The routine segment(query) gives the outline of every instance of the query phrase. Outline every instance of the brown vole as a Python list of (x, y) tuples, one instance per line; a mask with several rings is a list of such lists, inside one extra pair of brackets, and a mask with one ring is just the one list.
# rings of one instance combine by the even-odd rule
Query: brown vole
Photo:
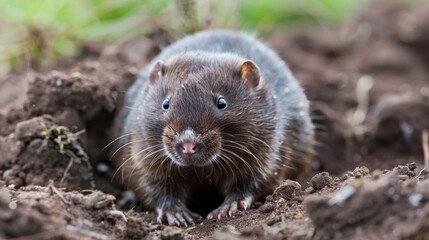
[(309, 115), (308, 102), (301, 88), (283, 61), (269, 48), (252, 36), (244, 33), (222, 30), (202, 32), (183, 38), (163, 50), (142, 72), (141, 76), (129, 90), (125, 106), (118, 123), (121, 127), (120, 147), (124, 152), (117, 164), (125, 179), (129, 179), (135, 191), (145, 204), (158, 212), (158, 222), (166, 222), (171, 225), (191, 225), (199, 215), (187, 209), (192, 204), (205, 204), (194, 200), (208, 189), (222, 197), (223, 203), (207, 215), (208, 219), (232, 215), (239, 209), (246, 210), (254, 200), (267, 196), (284, 178), (295, 179), (305, 171), (311, 159), (313, 148), (313, 126)]

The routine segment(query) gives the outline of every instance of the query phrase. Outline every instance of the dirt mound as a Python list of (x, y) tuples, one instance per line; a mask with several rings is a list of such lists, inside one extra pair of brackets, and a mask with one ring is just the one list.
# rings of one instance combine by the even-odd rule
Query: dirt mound
[(377, 2), (368, 6), (354, 22), (331, 30), (318, 30), (311, 32), (280, 32), (269, 37), (272, 46), (289, 64), (297, 78), (301, 81), (312, 104), (313, 120), (317, 127), (317, 155), (308, 174), (298, 182), (286, 180), (263, 202), (257, 202), (248, 210), (233, 217), (219, 220), (202, 220), (195, 226), (185, 229), (155, 224), (155, 213), (142, 211), (134, 195), (112, 179), (115, 171), (109, 161), (111, 151), (102, 149), (112, 140), (111, 129), (126, 90), (138, 76), (139, 69), (171, 41), (165, 31), (154, 31), (150, 36), (113, 46), (90, 44), (84, 47), (82, 56), (40, 69), (10, 72), (0, 82), (0, 187), (0, 238), (18, 237), (75, 239), (87, 236), (97, 239), (286, 239), (359, 239), (366, 238), (383, 239), (423, 239), (429, 230), (427, 206), (429, 177), (425, 171), (419, 175), (423, 162), (421, 131), (429, 128), (429, 91), (427, 75), (429, 44), (428, 3), (414, 8), (387, 2)]
[(304, 203), (315, 228), (314, 239), (361, 239), (365, 238), (382, 239), (424, 239), (429, 232), (429, 227), (427, 218), (429, 209), (425, 204), (429, 200), (429, 196), (427, 176), (415, 178), (415, 169), (411, 170), (406, 166), (399, 166), (392, 171), (385, 174), (375, 171), (372, 175), (365, 179), (350, 178), (336, 185), (341, 190), (325, 195), (309, 196)]
[[(47, 187), (34, 186), (32, 187), (23, 187), (16, 191), (12, 187), (0, 189), (0, 208), (1, 212), (0, 236), (10, 238), (24, 236), (36, 239), (58, 238), (67, 239), (76, 239), (83, 235), (87, 235), (96, 239), (111, 239), (110, 236), (123, 234), (117, 234), (104, 226), (110, 225), (125, 226), (125, 221), (122, 214), (118, 214), (112, 209), (115, 198), (98, 191), (88, 196), (85, 196), (77, 192), (64, 192), (51, 185)], [(109, 233), (109, 237), (105, 235)]]
[(1, 148), (8, 148), (10, 149), (1, 149), (8, 153), (0, 157), (0, 171), (7, 185), (11, 185), (17, 188), (29, 185), (47, 185), (50, 179), (56, 182), (60, 185), (58, 186), (76, 190), (95, 187), (92, 175), (92, 169), (87, 156), (78, 142), (74, 138), (74, 134), (64, 127), (62, 128), (54, 125), (52, 117), (48, 115), (44, 115), (41, 117), (37, 117), (17, 123), (14, 133), (0, 139)]

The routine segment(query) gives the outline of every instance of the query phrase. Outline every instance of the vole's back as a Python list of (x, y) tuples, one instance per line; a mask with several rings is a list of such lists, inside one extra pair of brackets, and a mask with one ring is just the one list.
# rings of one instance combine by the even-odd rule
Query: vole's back
[[(284, 90), (279, 88), (286, 86), (289, 87), (291, 94), (297, 93), (294, 90), (300, 87), (293, 78), (288, 68), (282, 60), (273, 51), (250, 34), (225, 30), (214, 30), (201, 32), (188, 36), (173, 44), (165, 48), (145, 69), (141, 75), (146, 76), (155, 63), (159, 60), (167, 61), (170, 57), (194, 51), (220, 53), (233, 53), (251, 60), (255, 62), (260, 68), (262, 74), (273, 89)], [(142, 80), (147, 79), (143, 76)], [(279, 90), (278, 94), (282, 93)]]

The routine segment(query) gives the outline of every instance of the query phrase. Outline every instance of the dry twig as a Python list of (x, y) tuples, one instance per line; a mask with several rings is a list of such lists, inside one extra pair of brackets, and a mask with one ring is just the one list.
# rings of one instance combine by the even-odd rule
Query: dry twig
[(62, 186), (62, 184), (68, 172), (72, 165), (74, 158), (70, 158), (70, 161), (63, 174), (63, 176), (61, 180), (60, 181), (59, 185)]
[(424, 170), (429, 169), (429, 134), (427, 129), (424, 129), (422, 133), (422, 146), (424, 154), (424, 162), (425, 166), (424, 167), (419, 173), (416, 178), (417, 178), (421, 175)]
[(49, 186), (52, 192), (58, 195), (59, 197), (65, 204), (70, 205), (71, 203), (65, 199), (63, 195), (60, 193), (56, 187), (54, 187), (53, 182), (50, 182)]

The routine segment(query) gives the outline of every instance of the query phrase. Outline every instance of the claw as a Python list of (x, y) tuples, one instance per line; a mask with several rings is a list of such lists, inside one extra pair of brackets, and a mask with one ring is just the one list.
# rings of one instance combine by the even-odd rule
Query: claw
[(221, 206), (218, 217), (218, 219), (220, 219), (227, 216), (227, 213), (231, 206), (229, 205), (231, 204), (228, 204)]
[(158, 214), (157, 221), (158, 224), (162, 224), (167, 221), (167, 224), (172, 226), (175, 225), (179, 227), (182, 226), (187, 227), (190, 225), (195, 225), (194, 219), (198, 219), (202, 217), (201, 216), (186, 209), (187, 210), (179, 211), (166, 211), (159, 209), (157, 209)]
[(157, 218), (157, 222), (158, 224), (162, 224), (163, 222), (163, 216), (164, 214), (162, 210), (158, 208), (157, 211), (158, 215)]
[(206, 218), (209, 220), (213, 219), (217, 214), (217, 212), (218, 211), (214, 210), (212, 211), (208, 214)]
[(246, 210), (247, 209), (247, 205), (245, 201), (240, 201), (239, 204), (239, 208), (242, 210)]
[(167, 218), (167, 221), (170, 226), (177, 225), (175, 226), (180, 226), (180, 223), (172, 213), (168, 212), (165, 213), (165, 214)]
[(187, 227), (188, 225), (185, 220), (183, 216), (182, 217), (182, 213), (175, 213), (176, 220), (177, 218), (178, 220), (182, 226), (183, 226)]
[(187, 222), (192, 225), (195, 225), (195, 223), (193, 219), (189, 213), (185, 212), (183, 214)]
[(237, 202), (235, 201), (234, 200), (231, 204), (231, 206), (228, 212), (228, 214), (230, 217), (234, 215), (237, 211)]
[(207, 219), (211, 219), (215, 218), (220, 219), (229, 216), (231, 217), (237, 213), (238, 209), (242, 210), (246, 210), (251, 204), (252, 200), (252, 197), (246, 197), (246, 198), (237, 202), (238, 201), (230, 201), (224, 202), (221, 206), (216, 209), (212, 211), (207, 215)]
[(160, 224), (162, 224), (163, 220), (162, 216), (160, 215), (158, 215), (157, 219), (157, 223)]

